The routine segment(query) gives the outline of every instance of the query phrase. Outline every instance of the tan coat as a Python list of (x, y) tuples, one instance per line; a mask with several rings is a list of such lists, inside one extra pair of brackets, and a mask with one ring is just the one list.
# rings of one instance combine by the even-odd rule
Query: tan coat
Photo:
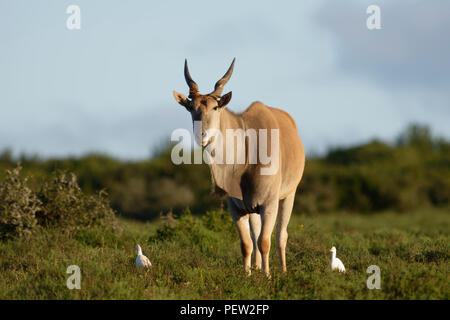
[[(185, 66), (185, 77), (190, 89), (189, 99), (183, 95), (174, 91), (174, 98), (191, 113), (192, 119), (202, 121), (202, 139), (210, 139), (205, 131), (212, 128), (219, 130), (225, 138), (227, 129), (255, 129), (259, 138), (261, 128), (267, 130), (267, 138), (268, 155), (272, 155), (271, 144), (271, 130), (278, 129), (278, 170), (273, 174), (267, 175), (261, 174), (261, 169), (271, 165), (260, 163), (259, 158), (257, 164), (252, 164), (248, 161), (250, 152), (248, 139), (241, 147), (245, 148), (246, 160), (244, 164), (220, 164), (214, 163), (210, 164), (211, 174), (216, 192), (226, 195), (229, 209), (240, 235), (245, 271), (250, 274), (251, 260), (252, 251), (255, 250), (255, 262), (257, 269), (262, 267), (266, 275), (270, 277), (269, 268), (269, 256), (271, 236), (276, 223), (277, 227), (276, 233), (277, 247), (283, 271), (286, 271), (285, 251), (287, 239), (287, 227), (292, 210), (296, 189), (301, 179), (305, 164), (305, 152), (294, 121), (288, 113), (280, 109), (269, 107), (260, 102), (253, 102), (242, 114), (236, 114), (230, 111), (225, 107), (231, 99), (231, 92), (221, 96), (223, 87), (230, 77), (234, 66), (234, 59), (232, 64), (225, 75), (216, 84), (215, 89), (211, 94), (203, 95), (198, 93), (198, 87), (190, 76), (186, 61)], [(201, 140), (202, 146), (210, 146), (211, 140)], [(226, 157), (225, 143), (223, 146), (224, 160)], [(236, 143), (234, 153), (236, 154), (238, 146)], [(258, 141), (258, 152), (261, 147)]]

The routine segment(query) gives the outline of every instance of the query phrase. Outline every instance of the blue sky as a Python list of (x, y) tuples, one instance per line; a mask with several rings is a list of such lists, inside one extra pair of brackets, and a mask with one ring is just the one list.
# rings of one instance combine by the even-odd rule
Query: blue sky
[[(361, 143), (373, 138), (391, 140), (410, 122), (429, 124), (435, 134), (450, 137), (450, 40), (450, 3), (446, 1), (339, 1), (325, 0), (281, 2), (269, 1), (230, 1), (219, 3), (208, 1), (49, 1), (3, 0), (0, 4), (0, 150), (10, 146), (16, 154), (23, 152), (49, 156), (81, 155), (93, 151), (105, 152), (122, 158), (136, 159), (148, 157), (154, 148), (169, 141), (169, 134), (176, 128), (191, 128), (190, 115), (173, 100), (172, 90), (188, 93), (183, 76), (183, 59), (188, 58), (192, 75), (202, 92), (211, 92), (215, 82), (226, 70), (233, 57), (237, 59), (234, 72), (224, 92), (233, 91), (233, 98), (228, 108), (241, 112), (255, 99), (286, 110), (295, 118), (307, 152), (322, 152), (331, 146)], [(382, 29), (369, 31), (366, 27), (366, 7), (371, 4), (380, 5)], [(81, 8), (81, 30), (66, 29), (66, 8), (73, 3)]]

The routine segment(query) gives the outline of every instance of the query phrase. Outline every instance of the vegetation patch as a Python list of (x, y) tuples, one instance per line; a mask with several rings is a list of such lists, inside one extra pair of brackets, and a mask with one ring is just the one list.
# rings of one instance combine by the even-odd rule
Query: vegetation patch
[[(123, 231), (119, 233), (103, 228), (80, 229), (73, 234), (64, 233), (54, 228), (38, 228), (28, 237), (17, 238), (13, 241), (0, 241), (0, 299), (449, 299), (450, 289), (448, 279), (450, 243), (448, 209), (424, 209), (401, 214), (394, 212), (385, 212), (368, 215), (351, 214), (340, 212), (311, 216), (294, 213), (288, 228), (289, 236), (287, 248), (287, 273), (282, 275), (273, 241), (270, 257), (272, 279), (268, 281), (262, 272), (254, 270), (248, 278), (243, 269), (238, 235), (227, 211), (213, 211), (203, 215), (194, 215), (186, 212), (182, 215), (173, 217), (174, 222), (156, 220), (152, 223), (122, 219), (118, 221)], [(68, 265), (79, 265), (82, 274), (80, 290), (69, 290), (66, 285)], [(368, 290), (366, 283), (369, 276), (366, 271), (370, 265), (378, 265), (381, 271), (381, 290)], [(138, 242), (153, 265), (148, 271), (139, 272), (135, 265), (136, 254), (134, 247)], [(338, 255), (348, 271), (344, 275), (329, 269), (329, 247), (336, 246)], [(167, 236), (166, 231), (169, 225), (176, 236)]]
[(58, 173), (54, 174), (42, 184), (38, 191), (33, 191), (28, 184), (28, 177), (23, 178), (20, 174), (22, 167), (19, 165), (11, 170), (7, 170), (4, 182), (0, 183), (0, 239), (9, 239), (24, 236), (28, 236), (37, 228), (51, 228), (70, 233), (82, 229), (87, 229), (92, 227), (117, 229), (118, 225), (114, 212), (110, 207), (105, 192), (101, 191), (94, 195), (88, 195), (82, 192), (73, 173)]

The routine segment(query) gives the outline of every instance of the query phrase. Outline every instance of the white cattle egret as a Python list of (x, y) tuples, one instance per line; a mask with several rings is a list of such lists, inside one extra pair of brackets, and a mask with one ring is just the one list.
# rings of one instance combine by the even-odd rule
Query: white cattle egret
[(337, 270), (340, 272), (344, 272), (346, 271), (344, 265), (340, 259), (336, 257), (336, 249), (334, 246), (330, 249), (331, 255), (330, 266), (332, 270)]
[(144, 255), (143, 256), (142, 250), (139, 244), (137, 244), (136, 247), (135, 246), (137, 252), (136, 265), (139, 268), (146, 268), (152, 266), (152, 265), (149, 259)]

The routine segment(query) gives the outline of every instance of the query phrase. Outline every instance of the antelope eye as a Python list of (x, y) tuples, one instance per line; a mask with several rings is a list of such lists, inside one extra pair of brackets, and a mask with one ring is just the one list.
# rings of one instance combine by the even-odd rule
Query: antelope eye
[(218, 108), (220, 107), (216, 106), (212, 109), (214, 110), (218, 110)]

